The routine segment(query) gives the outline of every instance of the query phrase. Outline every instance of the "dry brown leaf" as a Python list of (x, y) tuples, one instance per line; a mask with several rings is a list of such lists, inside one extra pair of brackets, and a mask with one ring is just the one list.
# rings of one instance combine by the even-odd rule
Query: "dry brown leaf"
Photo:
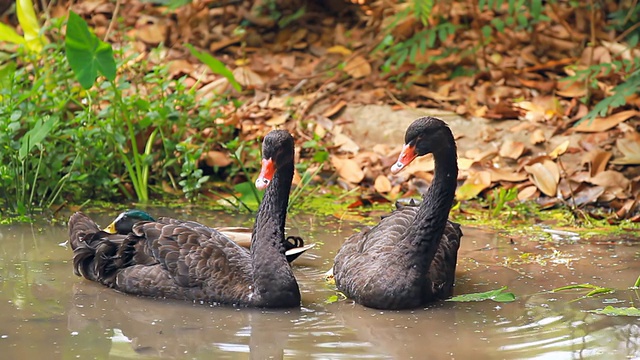
[(617, 217), (622, 219), (627, 217), (628, 214), (632, 214), (637, 206), (638, 204), (638, 200), (636, 199), (628, 199), (621, 208), (616, 211), (616, 213)]
[(360, 147), (348, 136), (344, 134), (340, 133), (334, 136), (334, 145), (339, 147), (340, 150), (346, 152), (350, 152), (354, 154), (356, 154), (360, 149)]
[(613, 160), (612, 163), (616, 164), (631, 165), (640, 165), (640, 141), (636, 138), (637, 139), (627, 137), (627, 138), (618, 139), (616, 142), (617, 149), (624, 154), (624, 157)]
[(512, 169), (496, 168), (491, 168), (487, 171), (489, 171), (491, 175), (491, 181), (494, 182), (502, 181), (517, 182), (523, 181), (527, 179), (527, 173), (518, 172)]
[(557, 84), (557, 89), (556, 94), (564, 97), (573, 98), (580, 98), (586, 96), (587, 92), (587, 87), (585, 81), (564, 80), (560, 80)]
[(361, 182), (364, 178), (365, 174), (359, 164), (355, 161), (351, 159), (344, 158), (340, 158), (336, 156), (331, 156), (331, 164), (335, 167), (337, 172), (339, 176), (348, 182), (353, 184), (357, 184)]
[[(384, 156), (388, 156), (391, 151), (389, 145), (385, 144), (378, 143), (373, 146), (372, 151), (377, 154), (380, 155)], [(397, 155), (399, 155), (400, 150), (399, 149)]]
[(273, 117), (266, 121), (265, 120), (265, 124), (271, 126), (275, 126), (283, 124), (289, 119), (290, 115), (288, 112), (283, 112)]
[(352, 51), (344, 46), (340, 45), (336, 45), (331, 47), (326, 50), (327, 53), (338, 54), (340, 54), (346, 56), (350, 55), (352, 52)]
[(168, 27), (160, 22), (154, 23), (146, 24), (134, 30), (136, 38), (148, 44), (153, 45), (157, 45), (166, 40), (166, 36)]
[(425, 87), (416, 85), (412, 85), (407, 91), (411, 94), (421, 96), (426, 98), (431, 99), (438, 101), (457, 101), (462, 99), (462, 96), (460, 94), (456, 94), (450, 95), (441, 93), (440, 91), (436, 92), (429, 89)]
[(344, 100), (340, 100), (340, 101), (336, 103), (330, 107), (325, 110), (322, 115), (327, 118), (329, 118), (341, 111), (341, 110), (347, 106), (347, 102)]
[(627, 189), (630, 184), (630, 180), (626, 178), (623, 174), (617, 171), (612, 170), (608, 170), (600, 173), (590, 178), (589, 182), (595, 185), (603, 186), (607, 190), (618, 187), (623, 189)]
[(226, 152), (216, 151), (209, 151), (201, 155), (201, 159), (204, 159), (207, 165), (211, 167), (225, 167), (231, 164), (232, 161)]
[(570, 143), (570, 140), (566, 140), (549, 153), (549, 157), (554, 160), (559, 156), (565, 153), (567, 150)]
[(640, 112), (633, 110), (627, 110), (616, 113), (604, 118), (596, 118), (592, 120), (585, 120), (580, 122), (574, 129), (575, 131), (582, 132), (601, 132), (609, 129), (635, 116), (639, 116)]
[(344, 71), (352, 77), (356, 79), (362, 78), (367, 76), (371, 74), (371, 70), (372, 70), (371, 66), (367, 60), (362, 56), (358, 55), (350, 59), (344, 67)]
[(263, 86), (264, 82), (261, 76), (249, 68), (245, 66), (241, 66), (233, 69), (233, 74), (235, 78), (243, 87), (250, 88), (259, 88)]
[(558, 98), (549, 94), (548, 96), (540, 96), (536, 97), (531, 101), (522, 101), (513, 105), (525, 111), (524, 118), (527, 120), (534, 122), (541, 122), (550, 120), (556, 117), (562, 116), (564, 111), (562, 106)]
[(465, 152), (465, 157), (472, 159), (475, 162), (482, 162), (490, 160), (494, 158), (498, 153), (498, 151), (492, 147), (484, 151), (480, 151), (478, 148), (471, 149)]
[(526, 187), (525, 187), (520, 190), (519, 191), (517, 196), (520, 201), (530, 200), (534, 199), (538, 197), (538, 189), (534, 186), (528, 186)]
[(188, 61), (184, 59), (178, 59), (169, 62), (169, 77), (172, 78), (177, 75), (184, 74), (191, 74), (194, 70), (194, 66)]
[(582, 205), (594, 202), (605, 192), (605, 188), (601, 186), (593, 186), (595, 187), (590, 187), (576, 193), (574, 198), (569, 203), (576, 206), (582, 206)]
[(461, 170), (468, 170), (473, 165), (474, 161), (474, 160), (463, 157), (459, 157), (457, 161), (458, 165), (458, 168)]
[(537, 129), (533, 131), (530, 136), (530, 142), (533, 144), (537, 144), (544, 143), (546, 140), (544, 133), (542, 129)]
[(375, 180), (374, 185), (375, 190), (379, 193), (386, 193), (391, 191), (392, 187), (390, 180), (384, 175), (380, 174)]
[(539, 162), (529, 166), (525, 166), (525, 171), (531, 175), (531, 181), (546, 195), (552, 197), (556, 196), (558, 184), (560, 179), (560, 173), (557, 164), (550, 160), (544, 160), (543, 162)]
[(205, 85), (196, 91), (196, 97), (198, 100), (203, 99), (210, 99), (215, 97), (219, 94), (221, 94), (229, 88), (230, 88), (230, 84), (227, 78), (221, 77)]
[(432, 156), (422, 156), (417, 158), (408, 165), (402, 172), (407, 175), (412, 175), (418, 172), (428, 172), (433, 171), (435, 167), (435, 163)]
[(595, 149), (584, 154), (581, 161), (582, 164), (589, 164), (590, 170), (590, 176), (592, 177), (602, 172), (606, 169), (607, 164), (610, 159), (612, 155), (609, 151), (603, 151), (599, 149)]
[(472, 174), (466, 179), (463, 185), (458, 188), (456, 192), (456, 196), (458, 200), (467, 200), (471, 199), (475, 197), (491, 185), (491, 174), (487, 171), (481, 171)]
[(510, 158), (516, 160), (521, 156), (524, 151), (524, 143), (510, 140), (506, 140), (500, 148), (499, 154), (501, 157), (505, 157)]

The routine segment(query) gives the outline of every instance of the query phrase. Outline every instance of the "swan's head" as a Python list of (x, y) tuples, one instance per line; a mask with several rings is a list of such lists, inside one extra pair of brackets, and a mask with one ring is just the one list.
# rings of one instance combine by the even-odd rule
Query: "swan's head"
[(391, 173), (396, 174), (411, 163), (417, 157), (438, 151), (440, 147), (449, 146), (445, 141), (447, 138), (443, 132), (448, 132), (450, 135), (450, 130), (445, 122), (437, 118), (427, 116), (416, 119), (407, 129), (405, 135), (405, 143), (396, 163), (391, 168)]
[(273, 130), (265, 136), (264, 141), (263, 139), (262, 164), (260, 173), (255, 183), (256, 187), (260, 190), (263, 190), (270, 184), (273, 177), (278, 168), (284, 165), (293, 163), (294, 157), (294, 141), (292, 136), (285, 130)]
[(128, 210), (119, 214), (114, 221), (107, 226), (104, 231), (111, 234), (120, 234), (124, 235), (128, 234), (132, 231), (133, 225), (141, 221), (156, 221), (153, 217), (147, 213), (141, 210), (137, 210)]

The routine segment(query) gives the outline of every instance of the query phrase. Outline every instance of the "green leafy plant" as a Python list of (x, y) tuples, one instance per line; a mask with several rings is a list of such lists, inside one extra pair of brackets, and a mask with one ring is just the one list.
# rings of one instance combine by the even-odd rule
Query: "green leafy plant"
[(111, 45), (100, 40), (95, 34), (91, 33), (85, 21), (78, 15), (74, 12), (70, 10), (67, 25), (67, 30), (65, 40), (65, 48), (68, 62), (75, 74), (77, 79), (84, 88), (88, 89), (92, 87), (99, 72), (109, 80), (114, 82), (116, 74), (116, 65)]
[(588, 312), (601, 315), (614, 316), (623, 316), (636, 317), (640, 317), (640, 309), (633, 307), (614, 307), (609, 305), (602, 309), (590, 310), (586, 310)]
[(553, 292), (558, 292), (562, 291), (579, 289), (584, 290), (584, 289), (588, 290), (584, 296), (583, 294), (583, 298), (596, 296), (598, 295), (612, 293), (616, 290), (615, 289), (603, 287), (586, 283), (582, 284), (570, 285), (561, 287), (550, 290)]
[(18, 0), (16, 3), (16, 10), (20, 26), (24, 34), (23, 36), (19, 35), (13, 28), (0, 22), (0, 41), (4, 41), (15, 44), (22, 45), (26, 45), (28, 51), (37, 54), (41, 53), (44, 47), (48, 42), (41, 29), (40, 24), (36, 16), (32, 1), (30, 0)]
[(186, 44), (187, 50), (188, 48), (192, 55), (209, 67), (212, 72), (220, 75), (226, 78), (236, 91), (241, 91), (242, 89), (240, 84), (238, 83), (233, 74), (220, 60), (216, 59), (207, 53), (201, 52), (196, 49), (190, 44)]
[[(35, 53), (28, 48), (23, 38), (14, 39), (21, 43), (0, 68), (0, 213), (28, 215), (35, 210), (48, 208), (62, 200), (79, 203), (91, 200), (121, 200), (126, 197), (142, 200), (150, 198), (150, 192), (163, 193), (166, 178), (168, 184), (191, 199), (195, 198), (207, 180), (199, 166), (200, 156), (208, 146), (227, 142), (235, 137), (232, 126), (216, 124), (215, 119), (223, 115), (219, 108), (229, 105), (237, 106), (238, 102), (222, 97), (197, 98), (194, 88), (187, 87), (181, 79), (170, 79), (166, 64), (151, 65), (145, 60), (130, 61), (138, 55), (123, 48), (115, 53), (95, 36), (79, 16), (71, 13), (69, 31), (76, 28), (66, 41), (45, 44), (41, 53)], [(64, 19), (51, 19), (51, 28), (58, 34), (63, 27)], [(213, 127), (207, 136), (202, 135), (202, 130)], [(191, 141), (188, 147), (179, 148), (186, 141)], [(73, 69), (65, 64), (75, 62)]]
[[(516, 188), (507, 189), (500, 187), (501, 188), (494, 189), (487, 198), (489, 205), (489, 213), (492, 219), (498, 217), (503, 210), (508, 207), (508, 203), (517, 199), (518, 192)], [(509, 211), (508, 221), (510, 220), (513, 212)]]
[[(598, 102), (580, 121), (591, 120), (595, 119), (596, 116), (604, 117), (610, 109), (625, 105), (627, 103), (626, 98), (636, 93), (640, 90), (640, 59), (636, 58), (633, 63), (629, 61), (625, 61), (626, 64), (634, 64), (635, 70), (629, 75), (625, 81), (619, 84), (612, 89), (612, 94)], [(602, 67), (608, 71), (610, 71), (611, 65), (615, 63), (608, 64), (601, 64)]]
[(516, 296), (510, 292), (504, 292), (507, 288), (506, 286), (498, 289), (485, 292), (464, 294), (462, 295), (458, 295), (446, 300), (446, 301), (459, 302), (464, 302), (481, 301), (490, 300), (503, 303), (506, 302), (512, 302), (516, 300)]

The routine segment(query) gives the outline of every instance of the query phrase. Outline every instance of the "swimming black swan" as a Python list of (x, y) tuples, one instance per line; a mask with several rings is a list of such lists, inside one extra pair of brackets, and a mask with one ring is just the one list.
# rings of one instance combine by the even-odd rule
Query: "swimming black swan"
[(442, 120), (431, 117), (423, 117), (414, 121), (405, 132), (405, 144), (397, 162), (390, 170), (395, 174), (418, 156), (433, 153), (435, 164), (435, 177), (420, 206), (412, 205), (400, 206), (376, 226), (353, 235), (344, 243), (336, 256), (333, 271), (337, 288), (348, 297), (365, 306), (380, 309), (406, 309), (415, 308), (439, 299), (443, 299), (452, 296), (458, 250), (462, 233), (458, 224), (448, 221), (448, 215), (453, 203), (457, 182), (458, 167), (455, 140), (449, 128)]
[[(157, 220), (148, 213), (144, 211), (136, 209), (132, 209), (120, 213), (103, 231), (100, 236), (106, 237), (110, 240), (115, 242), (123, 240), (127, 237), (122, 235), (127, 235), (132, 232), (133, 227), (137, 222), (144, 221), (156, 221), (163, 224), (170, 224), (186, 226), (198, 231), (204, 231), (208, 233), (213, 230), (218, 231), (246, 249), (250, 249), (252, 234), (252, 229), (244, 227), (224, 227), (212, 228), (194, 221), (181, 220), (168, 217), (159, 217)], [(305, 245), (303, 238), (296, 236), (287, 236), (285, 244), (285, 254), (288, 262), (291, 263), (306, 251), (316, 245), (314, 244)]]
[(212, 303), (232, 304), (242, 306), (277, 308), (298, 307), (301, 300), (299, 289), (291, 268), (286, 259), (284, 229), (288, 201), (294, 170), (294, 140), (287, 131), (276, 130), (269, 133), (263, 141), (263, 156), (261, 173), (256, 183), (257, 188), (267, 188), (257, 214), (252, 237), (252, 244), (249, 252), (219, 232), (204, 226), (198, 229), (178, 224), (164, 224), (157, 222), (140, 222), (134, 225), (131, 234), (120, 244), (101, 237), (99, 228), (90, 218), (81, 213), (75, 213), (69, 220), (70, 243), (74, 251), (74, 269), (76, 274), (126, 293), (152, 297), (182, 299)]

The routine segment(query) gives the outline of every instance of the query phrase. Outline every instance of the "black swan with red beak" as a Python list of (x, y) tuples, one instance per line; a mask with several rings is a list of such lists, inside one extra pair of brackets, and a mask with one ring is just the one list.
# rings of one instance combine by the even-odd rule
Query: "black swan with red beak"
[(132, 225), (131, 232), (126, 235), (107, 235), (87, 216), (79, 212), (72, 215), (69, 221), (70, 242), (74, 252), (74, 269), (76, 274), (125, 293), (151, 297), (180, 299), (211, 303), (232, 304), (242, 306), (273, 308), (287, 308), (300, 306), (301, 297), (298, 285), (284, 252), (290, 244), (285, 238), (284, 231), (288, 201), (294, 170), (294, 140), (288, 132), (275, 129), (264, 138), (262, 169), (255, 186), (267, 189), (257, 214), (249, 251), (214, 229), (197, 223), (175, 220), (166, 222), (140, 221)]
[(432, 153), (435, 161), (435, 177), (420, 206), (412, 205), (401, 206), (373, 228), (368, 228), (348, 238), (336, 255), (333, 270), (337, 288), (348, 297), (365, 306), (380, 309), (407, 309), (419, 307), (431, 302), (450, 297), (453, 291), (458, 250), (462, 233), (458, 224), (448, 221), (448, 216), (453, 203), (457, 184), (458, 167), (455, 141), (450, 129), (442, 120), (431, 117), (423, 117), (414, 121), (406, 130), (404, 146), (397, 162), (392, 166), (391, 171), (396, 174), (417, 157)]

